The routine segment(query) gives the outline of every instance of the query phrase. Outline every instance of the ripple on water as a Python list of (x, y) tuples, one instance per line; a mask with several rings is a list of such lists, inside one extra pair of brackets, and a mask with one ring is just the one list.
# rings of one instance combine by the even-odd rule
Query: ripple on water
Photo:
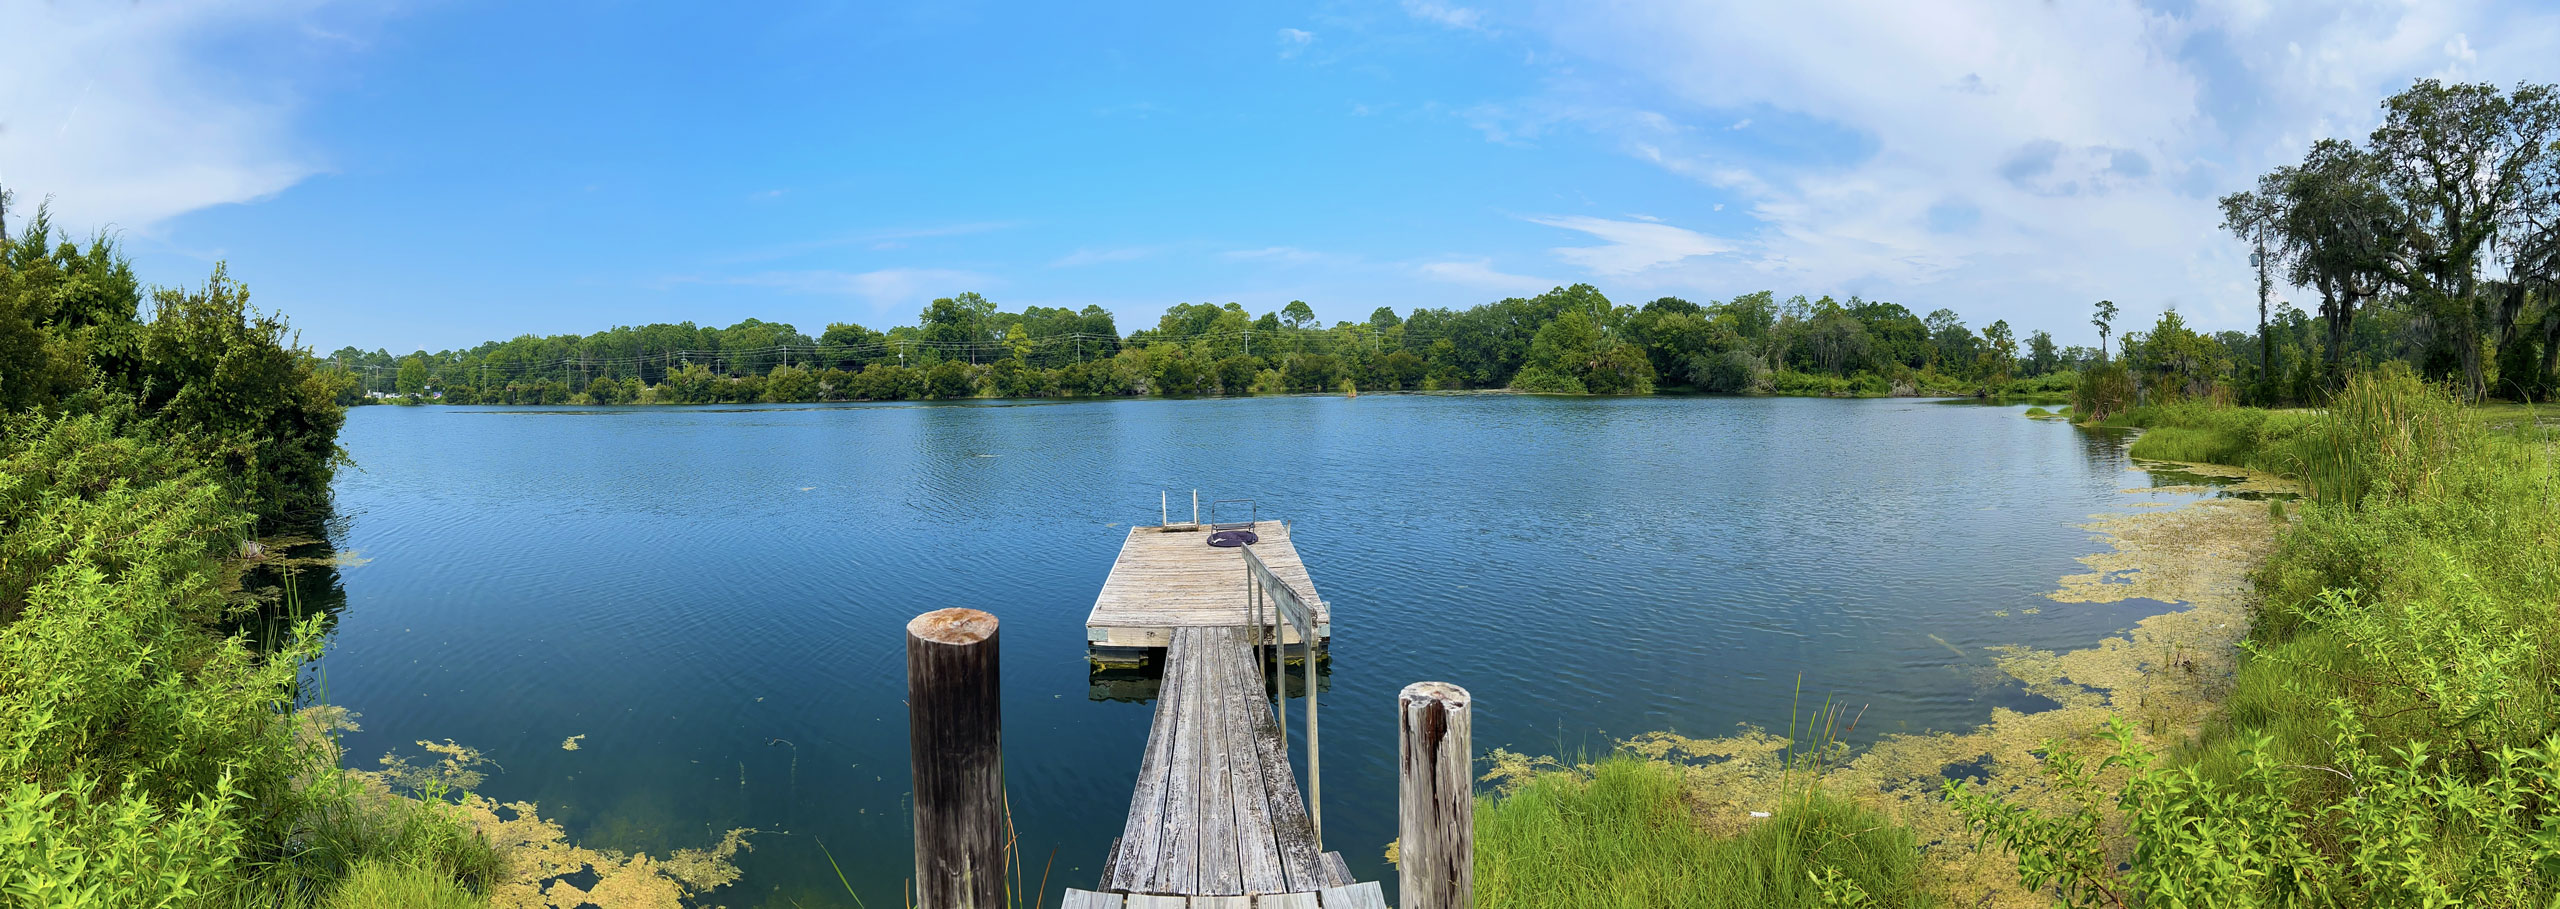
[(361, 467), (340, 478), (338, 543), (374, 559), (342, 573), (346, 602), (324, 668), (331, 698), (366, 715), (356, 754), (425, 737), (481, 746), (504, 768), (487, 785), (497, 797), (538, 799), (596, 847), (641, 848), (738, 826), (792, 830), (742, 859), (750, 880), (791, 891), (832, 887), (817, 837), (880, 899), (906, 875), (903, 621), (934, 607), (985, 607), (1002, 618), (1008, 777), (1026, 857), (1057, 849), (1057, 881), (1086, 881), (1118, 827), (1148, 722), (1148, 704), (1092, 698), (1079, 627), (1129, 525), (1156, 521), (1161, 493), (1186, 517), (1190, 496), (1254, 499), (1263, 517), (1285, 517), (1338, 619), (1325, 710), (1327, 832), (1365, 878), (1387, 876), (1375, 849), (1391, 836), (1394, 730), (1384, 705), (1408, 681), (1443, 678), (1476, 694), (1478, 744), (1566, 752), (1653, 729), (1713, 734), (1833, 698), (1867, 707), (1857, 734), (1972, 728), (1994, 706), (2035, 707), (2024, 685), (1983, 686), (1997, 643), (2064, 651), (2128, 626), (2127, 609), (2054, 603), (2043, 595), (2105, 545), (2080, 526), (2135, 499), (2190, 502), (2210, 491), (2145, 490), (2119, 439), (2015, 416), (2015, 408), (1942, 408), (1892, 401), (1369, 396), (1232, 400), (686, 409), (361, 408), (342, 439)]

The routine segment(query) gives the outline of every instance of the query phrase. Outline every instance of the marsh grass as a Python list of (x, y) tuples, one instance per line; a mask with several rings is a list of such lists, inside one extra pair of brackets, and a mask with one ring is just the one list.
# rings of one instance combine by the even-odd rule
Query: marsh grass
[(1838, 737), (1858, 721), (1845, 704), (1826, 702), (1812, 714), (1791, 715), (1787, 736), (1746, 735), (1777, 754), (1774, 778), (1754, 790), (1763, 808), (1740, 816), (1721, 807), (1743, 793), (1705, 790), (1697, 768), (1634, 743), (1599, 760), (1528, 759), (1506, 752), (1495, 753), (1497, 793), (1479, 797), (1476, 826), (1476, 898), (1483, 907), (1703, 907), (1930, 906), (1919, 887), (1919, 849), (1912, 830), (1824, 787), (1825, 778), (1851, 754)]
[[(2110, 726), (2111, 754), (2048, 748), (2048, 769), (2083, 799), (2071, 811), (2028, 810), (1997, 795), (1954, 784), (1948, 794), (1978, 832), (2017, 855), (2022, 882), (2086, 906), (2217, 905), (2548, 907), (2560, 899), (2560, 665), (2549, 649), (2560, 633), (2560, 483), (2552, 430), (2535, 420), (2480, 413), (2395, 365), (2350, 380), (2320, 413), (2184, 405), (2132, 408), (2108, 422), (2146, 427), (2151, 456), (2262, 468), (2293, 476), (2306, 492), (2297, 517), (2257, 573), (2252, 627), (2221, 710), (2194, 739), (2153, 750)], [(2101, 830), (2132, 844), (2122, 867), (2095, 860)]]
[(471, 909), (487, 905), (486, 900), (458, 883), (442, 870), (379, 860), (368, 860), (353, 867), (317, 909)]
[(1914, 887), (1919, 855), (1913, 835), (1878, 814), (1809, 785), (1794, 790), (1770, 814), (1737, 834), (1714, 829), (1699, 818), (1678, 767), (1620, 752), (1589, 765), (1587, 773), (1544, 773), (1502, 796), (1481, 798), (1478, 808), (1476, 890), (1478, 904), (1487, 907), (1815, 907), (1863, 897), (1870, 906), (1925, 905)]

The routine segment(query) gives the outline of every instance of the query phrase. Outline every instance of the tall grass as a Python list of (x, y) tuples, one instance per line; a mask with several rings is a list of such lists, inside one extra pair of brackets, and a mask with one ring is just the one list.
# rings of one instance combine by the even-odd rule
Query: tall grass
[(1697, 816), (1677, 766), (1621, 753), (1591, 765), (1589, 773), (1543, 773), (1505, 795), (1479, 800), (1476, 830), (1476, 897), (1484, 907), (1818, 907), (1861, 898), (1874, 906), (1924, 905), (1914, 885), (1919, 858), (1913, 834), (1876, 813), (1807, 786), (1794, 789), (1770, 814), (1737, 834), (1713, 830)]
[(1880, 814), (1823, 789), (1824, 777), (1850, 755), (1838, 735), (1857, 721), (1838, 703), (1826, 701), (1814, 714), (1791, 714), (1786, 738), (1768, 738), (1776, 765), (1772, 789), (1755, 788), (1768, 810), (1744, 818), (1706, 808), (1737, 793), (1710, 789), (1680, 761), (1637, 753), (1645, 736), (1598, 762), (1563, 763), (1497, 752), (1495, 777), (1505, 781), (1499, 793), (1478, 798), (1476, 827), (1476, 895), (1485, 907), (1698, 907), (1929, 906), (1917, 883), (1920, 858), (1914, 833)]
[[(2056, 776), (2088, 795), (2080, 810), (2059, 814), (2030, 811), (1958, 785), (1955, 804), (1985, 835), (2019, 854), (2023, 879), (2083, 905), (2560, 906), (2560, 658), (2560, 496), (2553, 435), (2529, 422), (2494, 432), (2453, 396), (2393, 367), (2351, 380), (2323, 412), (2309, 414), (2192, 406), (2132, 409), (2120, 419), (2147, 427), (2158, 448), (2287, 473), (2303, 483), (2309, 502), (2257, 575), (2260, 600), (2224, 710), (2197, 737), (2158, 754), (2117, 731), (2114, 754), (2084, 759), (2054, 749)], [(2097, 862), (2084, 831), (2123, 829), (2133, 848), (2122, 869)], [(2089, 763), (2121, 772), (2112, 786), (2072, 776)]]
[(487, 905), (487, 901), (459, 884), (442, 870), (379, 860), (369, 860), (353, 867), (320, 905), (319, 909), (469, 909)]

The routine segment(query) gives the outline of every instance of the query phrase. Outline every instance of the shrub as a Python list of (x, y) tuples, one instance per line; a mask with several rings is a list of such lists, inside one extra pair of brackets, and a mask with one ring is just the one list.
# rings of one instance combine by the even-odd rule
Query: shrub
[(2136, 391), (2132, 374), (2119, 362), (2109, 362), (2090, 367), (2081, 373), (2073, 389), (2073, 410), (2089, 421), (2103, 421), (2133, 407), (2136, 401)]
[(1561, 394), (1587, 394), (1588, 390), (1581, 380), (1545, 367), (1533, 365), (1522, 369), (1515, 374), (1510, 384), (1511, 389), (1518, 392)]

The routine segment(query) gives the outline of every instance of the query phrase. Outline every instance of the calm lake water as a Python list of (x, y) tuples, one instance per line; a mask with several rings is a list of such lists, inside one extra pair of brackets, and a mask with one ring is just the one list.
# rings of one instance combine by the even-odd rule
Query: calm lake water
[(587, 846), (653, 851), (709, 844), (728, 827), (761, 828), (727, 906), (851, 906), (820, 849), (823, 841), (870, 906), (897, 906), (910, 864), (902, 625), (920, 611), (969, 605), (1001, 618), (1009, 794), (1031, 879), (1051, 861), (1049, 892), (1092, 885), (1125, 812), (1152, 708), (1088, 673), (1081, 625), (1130, 523), (1155, 523), (1159, 496), (1255, 499), (1264, 518), (1286, 517), (1336, 622), (1324, 708), (1327, 841), (1365, 878), (1393, 880), (1379, 852), (1395, 836), (1393, 697), (1409, 681), (1451, 680), (1475, 694), (1477, 749), (1604, 753), (1614, 738), (1661, 728), (1711, 736), (1750, 722), (1776, 728), (1830, 696), (1866, 710), (1852, 737), (1972, 727), (1996, 705), (2031, 710), (2043, 703), (1992, 671), (1986, 645), (2082, 648), (2167, 604), (2065, 605), (2042, 597), (2101, 544), (2076, 525), (2139, 501), (2175, 501), (2123, 455), (2124, 437), (2020, 418), (2020, 409), (1891, 400), (1373, 396), (745, 408), (362, 408), (350, 414), (331, 542), (370, 561), (315, 580), (338, 615), (321, 674), (328, 699), (363, 715), (348, 742), (356, 761), (448, 737), (494, 758), (485, 794), (533, 802)]

